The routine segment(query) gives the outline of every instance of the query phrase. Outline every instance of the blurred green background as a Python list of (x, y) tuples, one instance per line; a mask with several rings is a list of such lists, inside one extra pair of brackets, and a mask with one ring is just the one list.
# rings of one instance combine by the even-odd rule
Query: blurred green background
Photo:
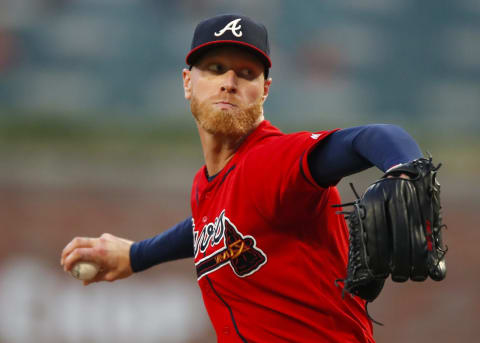
[[(196, 283), (192, 260), (178, 261), (162, 265), (119, 282), (84, 287), (62, 271), (58, 262), (63, 246), (75, 236), (97, 236), (105, 232), (136, 240), (153, 236), (188, 216), (191, 179), (203, 162), (196, 130), (183, 95), (181, 73), (196, 22), (204, 18), (224, 12), (244, 13), (265, 24), (269, 30), (273, 64), (271, 92), (265, 108), (266, 117), (288, 133), (297, 130), (315, 131), (377, 122), (398, 124), (408, 130), (421, 146), (443, 164), (440, 174), (448, 251), (448, 275), (446, 281), (396, 284), (390, 282), (370, 310), (373, 317), (387, 325), (373, 328), (378, 342), (472, 342), (479, 336), (480, 296), (478, 292), (480, 251), (476, 247), (480, 237), (474, 219), (479, 210), (480, 190), (478, 183), (480, 136), (480, 9), (479, 1), (348, 0), (300, 1), (274, 0), (234, 2), (213, 0), (1, 0), (0, 11), (0, 342), (189, 342), (216, 342), (215, 336), (206, 315)], [(353, 198), (347, 182), (354, 182), (361, 190), (381, 174), (374, 169), (341, 181), (339, 187), (345, 201)]]

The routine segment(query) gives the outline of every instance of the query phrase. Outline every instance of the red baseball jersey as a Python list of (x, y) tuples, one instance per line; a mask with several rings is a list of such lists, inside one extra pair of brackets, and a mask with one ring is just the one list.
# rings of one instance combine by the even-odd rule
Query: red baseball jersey
[(264, 120), (255, 131), (249, 135), (225, 167), (212, 181), (208, 181), (205, 166), (200, 169), (194, 179), (191, 196), (194, 243), (194, 255), (198, 281), (206, 308), (217, 334), (219, 342), (373, 342), (371, 321), (366, 316), (363, 300), (346, 296), (342, 299), (341, 289), (335, 286), (335, 280), (345, 277), (348, 257), (348, 231), (343, 217), (330, 205), (342, 203), (336, 187), (322, 188), (316, 184), (308, 168), (307, 157), (311, 149), (334, 131), (285, 134)]

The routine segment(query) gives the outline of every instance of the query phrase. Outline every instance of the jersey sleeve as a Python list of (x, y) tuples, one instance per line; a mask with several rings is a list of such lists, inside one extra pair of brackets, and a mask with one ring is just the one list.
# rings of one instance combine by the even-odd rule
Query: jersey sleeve
[(244, 163), (243, 182), (249, 189), (252, 200), (258, 210), (267, 218), (274, 221), (279, 212), (284, 217), (291, 213), (296, 215), (318, 209), (328, 192), (328, 188), (324, 188), (318, 185), (311, 173), (308, 164), (308, 156), (312, 149), (337, 130), (332, 131), (310, 132), (302, 132), (275, 137), (265, 142), (260, 142), (250, 152)]

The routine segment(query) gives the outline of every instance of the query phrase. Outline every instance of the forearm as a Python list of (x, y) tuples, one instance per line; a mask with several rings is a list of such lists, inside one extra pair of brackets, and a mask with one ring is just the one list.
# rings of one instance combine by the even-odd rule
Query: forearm
[(192, 218), (190, 217), (177, 224), (166, 231), (156, 236), (142, 241), (136, 242), (131, 246), (130, 253), (130, 261), (133, 272), (139, 272), (161, 263), (165, 262), (189, 257), (193, 257), (193, 241)]
[(384, 171), (395, 165), (419, 158), (422, 154), (416, 142), (405, 130), (397, 126), (385, 124), (376, 124), (340, 130), (328, 137), (326, 141), (318, 146), (310, 153), (308, 161), (311, 172), (317, 183), (323, 186), (333, 185), (344, 177), (375, 166)]

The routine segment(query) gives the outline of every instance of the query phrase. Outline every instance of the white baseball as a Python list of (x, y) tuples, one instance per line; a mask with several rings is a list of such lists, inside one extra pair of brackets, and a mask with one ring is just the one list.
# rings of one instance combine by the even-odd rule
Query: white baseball
[(94, 278), (98, 272), (99, 268), (97, 264), (89, 262), (77, 262), (73, 267), (70, 272), (72, 276), (80, 280), (88, 281)]

